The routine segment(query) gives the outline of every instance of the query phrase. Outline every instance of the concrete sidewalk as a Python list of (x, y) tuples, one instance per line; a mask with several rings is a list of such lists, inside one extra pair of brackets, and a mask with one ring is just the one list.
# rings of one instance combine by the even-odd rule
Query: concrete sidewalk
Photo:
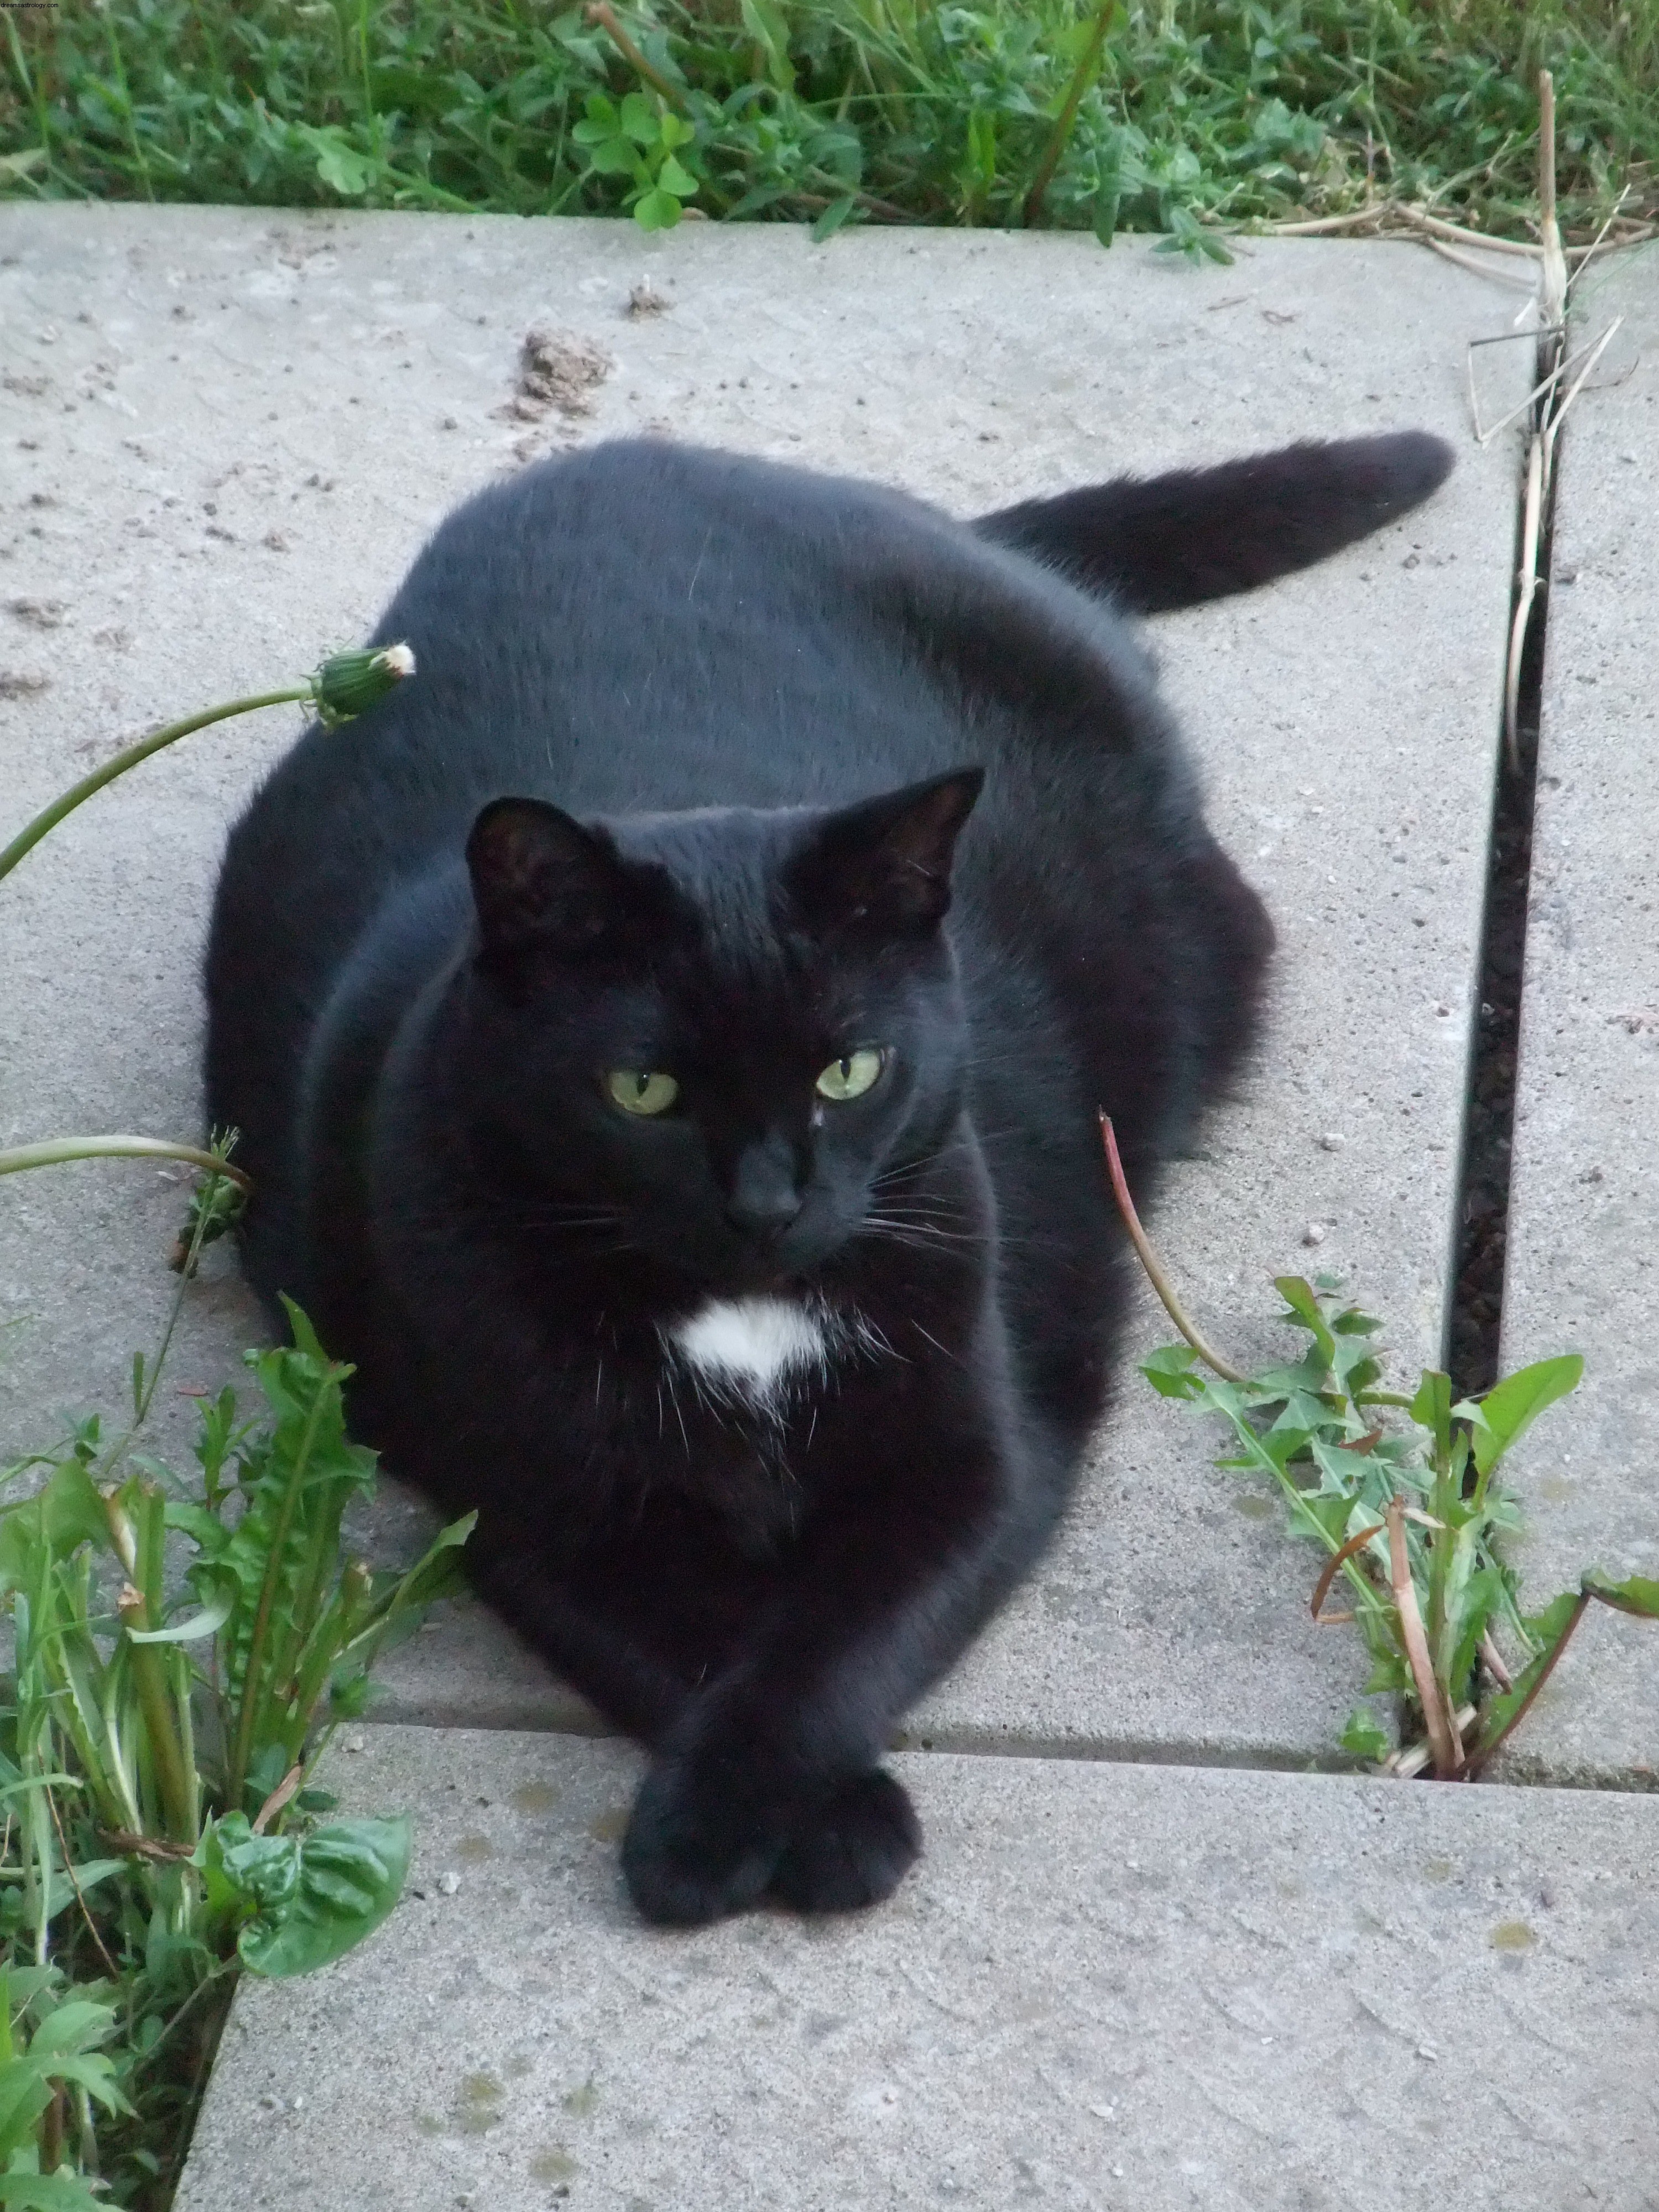
[(613, 1844), (640, 1769), (632, 1750), (549, 1735), (386, 1728), (341, 1763), (355, 1804), (419, 1803), (418, 1857), (404, 1905), (364, 1951), (302, 1984), (243, 1986), (221, 2056), (177, 2211), (518, 2212), (565, 2204), (621, 2212), (860, 2212), (1034, 2205), (1079, 2212), (1541, 2212), (1650, 2208), (1659, 2100), (1651, 2060), (1659, 2024), (1659, 1800), (1613, 1794), (1441, 1789), (1358, 1779), (914, 1753), (897, 1762), (928, 1828), (928, 1856), (878, 1917), (811, 1924), (770, 1915), (683, 1936), (642, 1927), (618, 1893)]
[[(1515, 1478), (1528, 1506), (1528, 1532), (1516, 1553), (1529, 1608), (1577, 1584), (1584, 1568), (1659, 1579), (1659, 858), (1655, 854), (1659, 760), (1654, 578), (1659, 571), (1659, 255), (1637, 248), (1577, 288), (1576, 343), (1593, 340), (1621, 316), (1599, 373), (1568, 417), (1556, 524), (1517, 1093), (1504, 1328), (1505, 1367), (1576, 1348), (1588, 1361), (1578, 1398), (1528, 1438)], [(1659, 1628), (1595, 1606), (1509, 1755), (1516, 1774), (1659, 1788)]]
[[(1132, 2207), (1461, 2203), (1647, 2205), (1651, 2116), (1636, 2067), (1651, 2019), (1656, 1806), (1631, 1796), (1414, 1790), (1343, 1777), (1194, 1771), (1325, 1763), (1365, 1675), (1356, 1643), (1307, 1620), (1313, 1555), (1285, 1542), (1276, 1506), (1210, 1468), (1205, 1433), (1127, 1374), (1061, 1542), (1007, 1617), (913, 1718), (907, 1770), (929, 1824), (929, 1859), (888, 1910), (828, 1929), (761, 1917), (690, 1939), (638, 1929), (622, 1911), (613, 1850), (633, 1754), (548, 1732), (592, 1723), (478, 1607), (459, 1609), (399, 1655), (385, 1713), (425, 1728), (365, 1728), (352, 1788), (418, 1814), (423, 1886), (374, 1944), (315, 1984), (244, 1992), (180, 2203), (612, 2208), (1032, 2202)], [(1514, 296), (1412, 246), (1246, 241), (1232, 269), (1189, 269), (1136, 240), (863, 231), (817, 249), (790, 228), (694, 226), (649, 242), (623, 223), (0, 206), (0, 307), (8, 468), (0, 524), (0, 736), (7, 818), (21, 817), (135, 726), (295, 674), (368, 626), (430, 526), (466, 490), (538, 452), (645, 428), (898, 482), (966, 515), (1024, 495), (1310, 436), (1422, 424), (1453, 440), (1461, 465), (1443, 495), (1404, 526), (1267, 593), (1159, 623), (1154, 639), (1208, 781), (1214, 824), (1269, 901), (1283, 945), (1261, 1064), (1172, 1182), (1154, 1234), (1216, 1337), (1248, 1352), (1271, 1343), (1272, 1274), (1335, 1267), (1386, 1320), (1404, 1373), (1440, 1352), (1514, 533), (1515, 448), (1468, 438), (1465, 345), (1507, 327)], [(102, 1127), (195, 1133), (196, 954), (223, 829), (295, 726), (277, 714), (193, 739), (93, 804), (1, 888), (0, 1137)], [(92, 1166), (0, 1185), (0, 1317), (23, 1317), (0, 1382), (0, 1437), (30, 1444), (70, 1399), (118, 1404), (130, 1353), (155, 1333), (182, 1187), (143, 1167)], [(175, 1377), (217, 1386), (256, 1322), (222, 1256), (188, 1302)], [(562, 333), (570, 413), (519, 388), (520, 342), (535, 325)], [(1482, 353), (1488, 419), (1523, 397), (1526, 347)], [(421, 1510), (389, 1487), (373, 1539), (387, 1553), (416, 1541)], [(1143, 1352), (1170, 1334), (1149, 1302), (1132, 1340)], [(182, 1454), (191, 1409), (176, 1401), (161, 1444)], [(580, 386), (584, 344), (611, 365)]]

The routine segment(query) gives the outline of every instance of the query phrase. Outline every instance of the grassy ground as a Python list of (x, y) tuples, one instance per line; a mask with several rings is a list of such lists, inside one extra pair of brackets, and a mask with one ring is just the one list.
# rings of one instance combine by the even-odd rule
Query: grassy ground
[(1197, 251), (1200, 225), (1341, 214), (1377, 198), (1419, 200), (1474, 227), (1524, 236), (1535, 190), (1537, 69), (1556, 72), (1563, 213), (1571, 236), (1595, 225), (1629, 185), (1628, 212), (1659, 207), (1659, 0), (1138, 0), (1116, 9), (1097, 62), (1091, 58), (1100, 0), (623, 0), (598, 9), (545, 0), (65, 0), (0, 14), (0, 191), (14, 194), (538, 212), (640, 212), (647, 222), (673, 221), (683, 203), (711, 216), (923, 222), (1161, 229)]

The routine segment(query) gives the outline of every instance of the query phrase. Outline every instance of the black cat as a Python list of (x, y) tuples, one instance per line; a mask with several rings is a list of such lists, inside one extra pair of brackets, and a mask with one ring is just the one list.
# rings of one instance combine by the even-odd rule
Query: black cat
[(528, 471), (463, 506), (422, 552), (375, 635), (413, 645), (417, 675), (347, 730), (305, 735), (231, 835), (207, 956), (209, 1109), (256, 1180), (245, 1265), (266, 1300), (290, 1292), (356, 1371), (354, 1428), (448, 1510), (481, 1509), (470, 1563), (481, 1589), (535, 1648), (653, 1753), (622, 1852), (632, 1896), (653, 1920), (696, 1923), (770, 1897), (806, 1911), (860, 1906), (889, 1893), (921, 1848), (911, 1804), (878, 1762), (898, 1717), (983, 1627), (1049, 1538), (1103, 1401), (1124, 1287), (1096, 1118), (1104, 1106), (1141, 1193), (1246, 1046), (1271, 932), (1261, 906), (1206, 829), (1192, 773), (1124, 616), (1243, 589), (1316, 559), (1426, 497), (1451, 465), (1438, 441), (1406, 434), (1294, 448), (1217, 469), (1033, 501), (968, 526), (893, 492), (656, 441), (617, 443)]

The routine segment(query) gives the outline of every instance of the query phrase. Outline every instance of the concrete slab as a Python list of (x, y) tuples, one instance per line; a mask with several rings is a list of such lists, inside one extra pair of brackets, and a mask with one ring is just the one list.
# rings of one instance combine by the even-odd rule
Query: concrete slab
[(241, 1990), (177, 2201), (179, 2212), (307, 2204), (315, 2212), (524, 2212), (567, 2203), (586, 2212), (775, 2212), (1028, 2203), (1102, 2212), (1286, 2212), (1590, 2205), (1620, 2212), (1656, 2206), (1653, 1953), (1659, 1936), (1659, 1805), (1646, 1799), (932, 1754), (898, 1762), (928, 1827), (928, 1856), (890, 1904), (870, 1917), (811, 1925), (767, 1915), (685, 1936), (635, 1923), (618, 1893), (614, 1840), (636, 1771), (631, 1751), (556, 1737), (374, 1729), (343, 1768), (356, 1804), (419, 1808), (412, 1891), (369, 1947), (313, 1978)]
[[(1170, 1261), (1223, 1341), (1260, 1343), (1270, 1273), (1321, 1263), (1351, 1271), (1409, 1365), (1439, 1346), (1512, 532), (1513, 455), (1466, 442), (1464, 342), (1504, 324), (1509, 295), (1407, 244), (1247, 243), (1232, 269), (1188, 269), (1138, 240), (862, 231), (817, 250), (792, 228), (694, 226), (649, 242), (624, 223), (15, 204), (0, 208), (0, 307), (6, 414), (0, 581), (5, 815), (20, 817), (137, 726), (285, 677), (363, 629), (440, 514), (515, 456), (626, 429), (651, 428), (897, 481), (963, 514), (1126, 468), (1149, 470), (1309, 435), (1423, 423), (1463, 445), (1460, 470), (1437, 503), (1402, 528), (1268, 594), (1163, 623), (1170, 682), (1209, 776), (1216, 823), (1269, 898), (1285, 945), (1264, 1062), (1172, 1188), (1158, 1226)], [(1207, 1462), (1201, 1434), (1130, 1379), (1063, 1542), (1021, 1602), (916, 1721), (933, 1741), (1083, 1747), (1120, 1755), (1299, 1761), (1326, 1754), (1364, 1674), (1356, 1650), (1306, 1621), (1311, 1561)], [(280, 712), (180, 746), (87, 810), (5, 884), (0, 1132), (195, 1128), (196, 950), (223, 829), (296, 722)], [(181, 1193), (149, 1167), (100, 1166), (14, 1180), (1, 1192), (9, 1340), (0, 1436), (34, 1443), (58, 1404), (118, 1399), (131, 1352), (156, 1328), (169, 1285), (159, 1269)], [(475, 1610), (412, 1647), (397, 1711), (496, 1723), (568, 1719), (568, 1702)], [(522, 334), (540, 322), (599, 344), (615, 362), (580, 415), (510, 413)], [(217, 1383), (254, 1322), (224, 1265), (188, 1300), (175, 1379)], [(1492, 348), (1493, 406), (1520, 395), (1524, 348)], [(630, 313), (629, 293), (647, 271), (665, 307)], [(171, 1401), (160, 1442), (179, 1449), (187, 1408)], [(1148, 1305), (1141, 1346), (1170, 1333)]]
[[(1659, 471), (1659, 255), (1638, 248), (1580, 289), (1577, 328), (1587, 338), (1624, 314), (1600, 387), (1585, 391), (1568, 421), (1559, 483), (1517, 1096), (1503, 1342), (1506, 1365), (1577, 1348), (1587, 1359), (1580, 1393), (1533, 1432), (1516, 1463), (1531, 1528), (1515, 1553), (1533, 1605), (1575, 1583), (1585, 1566), (1659, 1577), (1659, 864), (1653, 830), (1659, 759), (1652, 587), (1659, 552), (1653, 485)], [(1516, 1741), (1508, 1771), (1659, 1788), (1659, 1627), (1595, 1609)]]

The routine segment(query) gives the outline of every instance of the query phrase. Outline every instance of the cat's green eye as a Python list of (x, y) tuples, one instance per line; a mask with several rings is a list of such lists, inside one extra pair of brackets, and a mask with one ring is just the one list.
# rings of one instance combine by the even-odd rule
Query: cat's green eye
[(605, 1078), (606, 1091), (615, 1103), (631, 1115), (647, 1117), (660, 1115), (673, 1104), (680, 1088), (675, 1078), (662, 1073), (645, 1073), (629, 1070), (612, 1070)]
[(855, 1099), (872, 1089), (883, 1070), (884, 1054), (875, 1048), (860, 1048), (833, 1062), (819, 1073), (814, 1087), (823, 1097), (838, 1103)]

